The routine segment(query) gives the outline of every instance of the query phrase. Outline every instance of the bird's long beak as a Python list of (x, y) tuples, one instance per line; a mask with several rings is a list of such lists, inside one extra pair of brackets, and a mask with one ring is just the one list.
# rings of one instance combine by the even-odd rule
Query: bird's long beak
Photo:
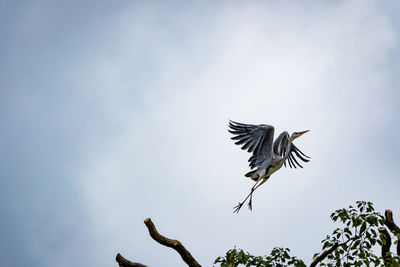
[(310, 131), (308, 130), (304, 130), (306, 131), (299, 132), (298, 135), (300, 136)]

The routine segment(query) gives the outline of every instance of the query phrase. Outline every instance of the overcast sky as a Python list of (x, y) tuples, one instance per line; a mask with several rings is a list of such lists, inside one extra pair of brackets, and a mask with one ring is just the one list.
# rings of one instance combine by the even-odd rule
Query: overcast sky
[[(400, 163), (399, 159), (400, 91), (400, 3), (394, 1), (159, 1), (0, 1), (0, 215), (0, 257), (2, 266), (116, 266), (115, 255), (119, 252), (128, 259), (152, 266), (186, 266), (176, 252), (160, 245), (150, 238), (143, 221), (150, 216), (161, 234), (180, 240), (203, 266), (211, 266), (214, 259), (235, 245), (256, 255), (267, 255), (274, 246), (289, 247), (292, 253), (309, 263), (313, 254), (321, 250), (320, 241), (336, 227), (328, 219), (331, 212), (360, 200), (372, 201), (379, 212), (389, 208), (400, 221)], [(238, 215), (232, 213), (233, 207), (247, 195), (254, 182), (243, 176), (249, 170), (247, 160), (250, 155), (233, 144), (227, 129), (228, 119), (249, 123), (274, 125), (276, 137), (281, 131), (311, 131), (295, 141), (296, 145), (313, 159), (301, 169), (281, 169), (255, 193), (253, 211), (243, 208)]]

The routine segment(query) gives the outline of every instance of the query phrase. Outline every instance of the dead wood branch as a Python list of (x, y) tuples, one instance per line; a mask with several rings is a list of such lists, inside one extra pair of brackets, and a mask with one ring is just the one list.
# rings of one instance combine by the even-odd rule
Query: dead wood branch
[(153, 223), (150, 218), (149, 218), (144, 221), (144, 222), (148, 229), (151, 237), (156, 241), (161, 244), (168, 247), (172, 248), (177, 251), (185, 262), (191, 267), (201, 267), (201, 265), (197, 262), (186, 248), (177, 240), (170, 239), (163, 236), (158, 233)]
[(132, 262), (126, 259), (121, 255), (118, 253), (116, 257), (116, 261), (117, 261), (120, 267), (146, 267), (148, 266), (138, 263)]
[[(178, 240), (175, 240), (167, 238), (158, 233), (153, 223), (149, 217), (144, 222), (149, 231), (150, 235), (154, 240), (163, 245), (172, 248), (177, 251), (188, 266), (193, 267), (201, 267), (201, 266)], [(123, 257), (118, 253), (116, 257), (116, 261), (117, 261), (120, 267), (146, 267), (148, 266), (138, 263), (132, 262), (128, 260)]]

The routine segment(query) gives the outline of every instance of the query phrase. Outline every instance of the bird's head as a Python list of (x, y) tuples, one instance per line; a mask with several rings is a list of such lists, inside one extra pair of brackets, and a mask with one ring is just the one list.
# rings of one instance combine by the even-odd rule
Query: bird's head
[(307, 131), (297, 132), (292, 133), (291, 138), (292, 141), (295, 139), (308, 132), (310, 130), (305, 130)]

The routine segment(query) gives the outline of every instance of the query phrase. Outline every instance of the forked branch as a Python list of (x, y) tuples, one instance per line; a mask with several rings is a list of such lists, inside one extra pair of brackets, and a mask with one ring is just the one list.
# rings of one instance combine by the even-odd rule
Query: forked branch
[[(172, 248), (177, 251), (185, 262), (191, 267), (201, 267), (201, 265), (197, 262), (186, 248), (182, 244), (182, 243), (177, 240), (170, 239), (158, 233), (157, 229), (149, 217), (144, 222), (149, 231), (150, 235), (154, 240), (163, 245)], [(128, 260), (123, 257), (118, 253), (116, 257), (116, 261), (117, 261), (120, 267), (146, 267), (145, 265), (138, 263), (132, 262)]]

